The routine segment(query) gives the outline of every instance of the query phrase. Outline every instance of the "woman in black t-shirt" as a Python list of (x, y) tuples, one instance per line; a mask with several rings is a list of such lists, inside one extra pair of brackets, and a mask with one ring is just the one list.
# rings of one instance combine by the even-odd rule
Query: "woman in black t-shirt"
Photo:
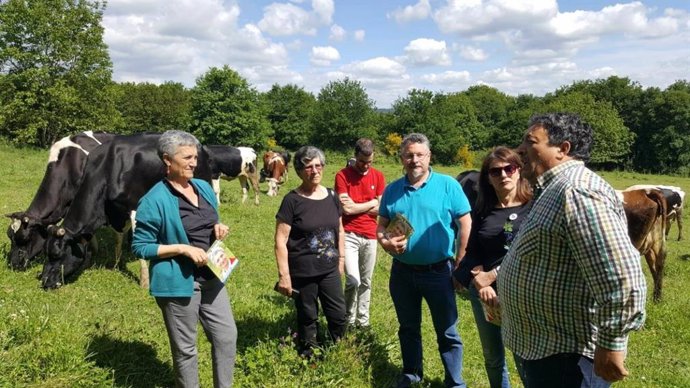
[(299, 187), (286, 194), (276, 215), (275, 252), (279, 273), (279, 280), (275, 290), (285, 295), (294, 297), (297, 312), (298, 332), (301, 348), (299, 353), (307, 357), (311, 356), (313, 347), (317, 345), (318, 310), (317, 297), (320, 302), (328, 323), (329, 334), (335, 342), (345, 333), (346, 324), (344, 296), (340, 277), (344, 269), (344, 230), (342, 225), (340, 204), (332, 191), (321, 185), (322, 175), (325, 159), (324, 153), (316, 147), (304, 146), (297, 151), (294, 157), (294, 169), (302, 181)]
[[(482, 345), (487, 373), (491, 388), (505, 388), (510, 387), (500, 326), (489, 322), (487, 318), (496, 322), (498, 317), (491, 316), (492, 309), (499, 307), (495, 286), (495, 281), (502, 260), (517, 233), (531, 206), (532, 191), (527, 181), (519, 176), (523, 165), (521, 158), (512, 150), (505, 147), (495, 147), (484, 159), (480, 173), (478, 185), (479, 191), (476, 205), (472, 215), (472, 228), (466, 254), (454, 275), (457, 281), (469, 289), (472, 308)], [(487, 310), (488, 316), (484, 317)]]

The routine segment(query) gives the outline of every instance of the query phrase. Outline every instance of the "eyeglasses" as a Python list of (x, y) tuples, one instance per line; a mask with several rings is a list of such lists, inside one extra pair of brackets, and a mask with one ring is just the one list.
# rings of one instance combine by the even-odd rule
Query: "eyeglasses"
[(306, 166), (305, 167), (304, 165), (303, 170), (309, 172), (318, 171), (322, 171), (322, 170), (324, 166), (323, 164), (314, 164)]
[(508, 164), (508, 165), (501, 167), (497, 167), (489, 168), (488, 170), (488, 174), (493, 177), (500, 177), (502, 174), (502, 172), (505, 172), (506, 176), (510, 177), (511, 176), (518, 170), (518, 166), (517, 166), (513, 164)]
[(404, 154), (403, 153), (402, 158), (407, 161), (411, 161), (415, 159), (422, 159), (429, 155), (428, 151), (427, 153), (412, 153)]

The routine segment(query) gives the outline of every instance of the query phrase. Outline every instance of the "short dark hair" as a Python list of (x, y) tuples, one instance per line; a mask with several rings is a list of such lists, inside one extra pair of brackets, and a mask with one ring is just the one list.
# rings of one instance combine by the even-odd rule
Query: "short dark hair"
[(364, 156), (371, 156), (374, 151), (374, 144), (372, 140), (367, 138), (360, 138), (355, 145), (355, 155), (360, 154)]
[(529, 128), (536, 125), (542, 127), (547, 133), (550, 145), (559, 146), (567, 140), (571, 146), (568, 155), (572, 158), (586, 162), (589, 160), (593, 141), (593, 131), (590, 125), (580, 119), (579, 115), (571, 113), (564, 113), (558, 112), (532, 116), (529, 123)]

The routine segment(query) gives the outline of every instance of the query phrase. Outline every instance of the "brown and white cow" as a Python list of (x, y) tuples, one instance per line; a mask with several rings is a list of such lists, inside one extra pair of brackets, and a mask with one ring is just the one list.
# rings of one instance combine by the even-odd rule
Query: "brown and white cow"
[(663, 274), (666, 256), (666, 232), (667, 206), (665, 198), (661, 190), (652, 188), (632, 189), (617, 192), (622, 201), (628, 223), (628, 233), (634, 246), (645, 258), (649, 267), (654, 283), (653, 299), (657, 302), (661, 299)]
[(656, 189), (661, 190), (666, 200), (667, 208), (666, 237), (668, 238), (669, 231), (672, 223), (676, 220), (678, 227), (678, 235), (677, 239), (679, 242), (682, 238), (682, 212), (684, 205), (684, 199), (685, 193), (681, 188), (676, 186), (656, 185), (635, 185), (627, 188), (623, 191), (627, 191), (641, 189)]
[(267, 180), (269, 188), (267, 194), (269, 196), (277, 196), (279, 187), (279, 186), (288, 181), (288, 164), (290, 160), (290, 156), (288, 152), (284, 151), (281, 153), (273, 151), (268, 151), (263, 155), (264, 166), (261, 173), (262, 177)]

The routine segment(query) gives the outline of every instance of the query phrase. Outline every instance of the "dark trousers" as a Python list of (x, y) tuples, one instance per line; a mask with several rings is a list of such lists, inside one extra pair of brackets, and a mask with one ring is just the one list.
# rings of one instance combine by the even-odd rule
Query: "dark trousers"
[(336, 269), (329, 273), (313, 277), (297, 278), (292, 278), (292, 287), (301, 293), (295, 300), (298, 324), (298, 332), (301, 344), (306, 349), (317, 345), (318, 317), (318, 304), (317, 299), (319, 300), (328, 324), (328, 330), (331, 338), (336, 341), (344, 335), (347, 324), (344, 296), (339, 271)]
[(564, 388), (605, 388), (610, 386), (610, 384), (594, 373), (593, 360), (576, 353), (560, 353), (542, 359), (534, 360), (526, 360), (514, 355), (518, 371), (525, 387), (526, 388), (551, 388), (555, 387)]

